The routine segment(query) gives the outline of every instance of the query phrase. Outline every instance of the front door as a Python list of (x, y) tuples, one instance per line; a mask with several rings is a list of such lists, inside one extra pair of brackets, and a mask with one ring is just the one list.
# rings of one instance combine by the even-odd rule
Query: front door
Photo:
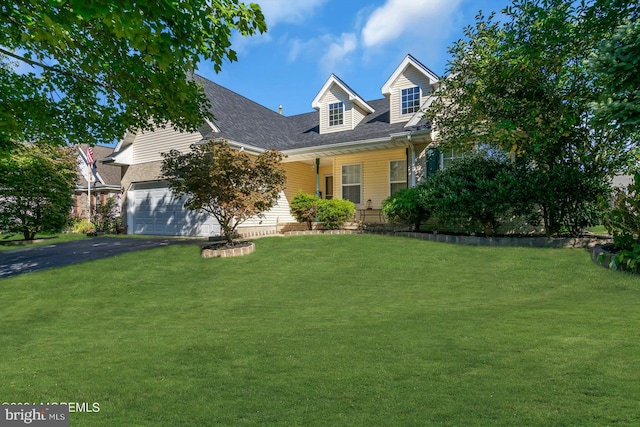
[(326, 175), (325, 178), (325, 199), (333, 199), (333, 176), (331, 175)]

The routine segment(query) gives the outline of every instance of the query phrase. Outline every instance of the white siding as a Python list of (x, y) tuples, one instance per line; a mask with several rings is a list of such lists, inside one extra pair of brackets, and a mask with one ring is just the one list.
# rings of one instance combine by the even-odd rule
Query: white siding
[(155, 161), (162, 161), (161, 153), (168, 152), (172, 149), (176, 149), (183, 152), (188, 151), (190, 145), (202, 140), (202, 136), (199, 132), (193, 133), (183, 133), (177, 132), (173, 127), (168, 127), (164, 129), (158, 129), (153, 132), (142, 132), (136, 135), (132, 148), (133, 148), (132, 164), (137, 164)]
[[(335, 84), (333, 84), (327, 92), (321, 97), (320, 120), (320, 133), (322, 134), (353, 129), (352, 122), (352, 115), (353, 105), (349, 98), (348, 94)], [(338, 102), (344, 102), (344, 120), (343, 125), (335, 126), (329, 126), (329, 105)]]
[(244, 222), (238, 227), (239, 229), (251, 227), (274, 227), (278, 224), (296, 222), (295, 218), (291, 215), (289, 202), (282, 191), (281, 191), (277, 204), (268, 211), (264, 213), (264, 218), (257, 217), (253, 217)]
[(431, 87), (428, 77), (411, 65), (410, 64), (391, 85), (390, 110), (390, 123), (396, 123), (408, 121), (415, 113), (401, 115), (401, 97), (402, 89), (405, 89), (417, 86), (421, 88), (421, 97), (420, 104), (424, 103), (431, 92)]
[(352, 129), (356, 127), (365, 117), (367, 113), (356, 105), (355, 104), (352, 110), (353, 119), (352, 120)]

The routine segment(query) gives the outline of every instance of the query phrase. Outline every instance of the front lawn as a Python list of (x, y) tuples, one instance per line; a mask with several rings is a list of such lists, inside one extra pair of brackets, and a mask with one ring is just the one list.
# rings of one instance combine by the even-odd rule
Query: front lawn
[(495, 248), (462, 246), (375, 235), (342, 235), (256, 239), (256, 253), (240, 258), (200, 259), (197, 246), (171, 246), (63, 268), (0, 280), (0, 402), (99, 402), (99, 412), (71, 414), (71, 426), (193, 426), (216, 425), (381, 426), (432, 425), (459, 426), (640, 425), (640, 278), (596, 267), (583, 249)]

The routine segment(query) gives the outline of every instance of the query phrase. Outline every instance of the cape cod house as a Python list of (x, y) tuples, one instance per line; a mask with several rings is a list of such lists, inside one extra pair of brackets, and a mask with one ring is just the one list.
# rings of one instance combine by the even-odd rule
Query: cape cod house
[(443, 155), (431, 156), (432, 133), (429, 123), (423, 119), (423, 111), (433, 99), (431, 95), (439, 80), (435, 74), (411, 55), (407, 55), (383, 85), (381, 98), (367, 101), (337, 76), (331, 75), (311, 102), (314, 112), (291, 116), (284, 116), (197, 75), (192, 78), (201, 83), (211, 103), (215, 121), (204, 123), (196, 133), (180, 133), (171, 128), (125, 135), (104, 163), (121, 166), (121, 184), (123, 188), (123, 222), (128, 225), (128, 232), (134, 234), (182, 235), (203, 236), (218, 234), (220, 230), (215, 220), (205, 214), (190, 212), (183, 207), (183, 200), (174, 199), (160, 173), (163, 153), (173, 149), (188, 150), (190, 145), (209, 138), (224, 137), (233, 147), (255, 154), (268, 149), (277, 149), (286, 155), (283, 165), (287, 175), (287, 184), (275, 207), (262, 218), (254, 218), (241, 225), (238, 230), (242, 234), (265, 234), (274, 232), (283, 224), (295, 222), (289, 211), (289, 200), (300, 190), (307, 193), (317, 193), (324, 198), (350, 199), (363, 214), (367, 208), (379, 209), (384, 199), (398, 189), (415, 185), (421, 178), (447, 160)]

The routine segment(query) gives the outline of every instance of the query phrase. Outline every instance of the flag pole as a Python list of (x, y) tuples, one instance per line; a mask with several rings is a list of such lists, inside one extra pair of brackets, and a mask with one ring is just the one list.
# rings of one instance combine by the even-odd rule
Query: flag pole
[(93, 165), (95, 161), (92, 148), (88, 146), (86, 155), (87, 159), (87, 163), (88, 173), (86, 177), (88, 186), (88, 221), (91, 222), (91, 184), (94, 180), (93, 173)]
[(92, 172), (91, 167), (89, 167), (87, 183), (88, 187), (88, 221), (91, 222), (91, 184)]

